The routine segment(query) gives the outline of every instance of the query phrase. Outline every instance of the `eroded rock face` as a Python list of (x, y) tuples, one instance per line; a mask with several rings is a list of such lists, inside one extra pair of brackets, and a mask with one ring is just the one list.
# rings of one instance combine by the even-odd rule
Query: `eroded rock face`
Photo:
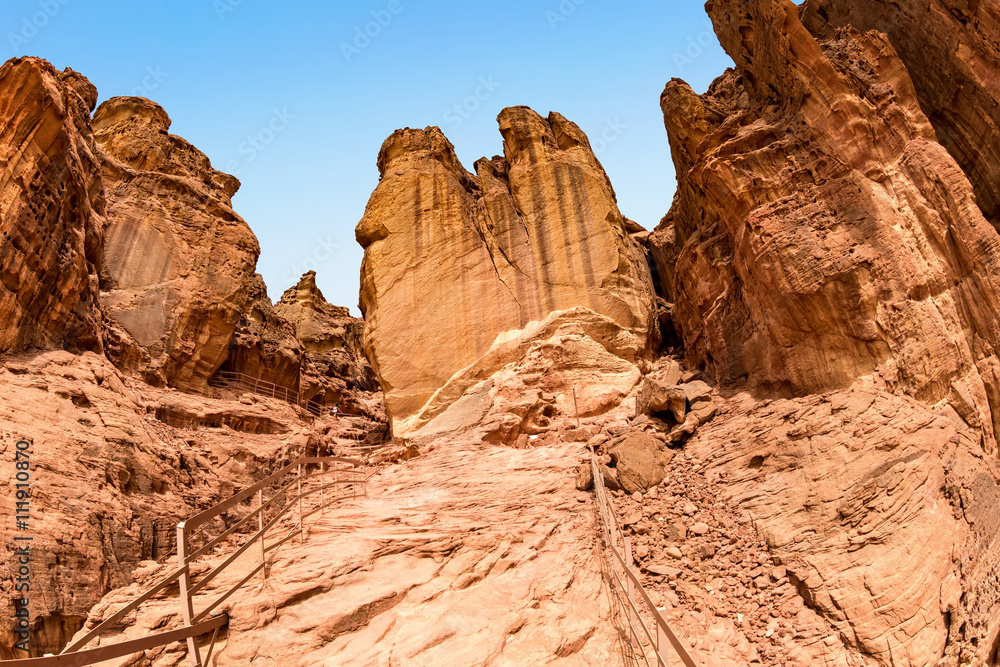
[[(484, 667), (495, 665), (621, 666), (625, 664), (603, 575), (596, 512), (582, 510), (589, 496), (573, 489), (572, 470), (585, 453), (578, 443), (527, 451), (453, 442), (405, 464), (382, 469), (369, 480), (367, 498), (349, 501), (308, 519), (304, 545), (292, 540), (269, 554), (268, 584), (250, 583), (223, 605), (230, 615), (227, 640), (221, 638), (212, 662), (222, 667), (263, 664), (364, 666), (397, 664)], [(151, 599), (114, 641), (145, 636), (162, 626), (173, 627), (180, 622), (177, 599)], [(107, 596), (91, 615), (96, 623), (164, 575), (166, 568), (146, 570), (144, 583)], [(186, 661), (182, 642), (151, 653), (148, 664), (163, 667)], [(207, 589), (215, 598), (239, 581), (247, 569), (234, 566), (212, 581)]]
[(938, 142), (904, 66), (886, 36), (843, 28), (812, 35), (799, 19), (799, 7), (781, 0), (713, 0), (706, 5), (723, 45), (738, 66), (718, 79), (705, 96), (696, 96), (684, 82), (670, 81), (661, 99), (680, 185), (672, 209), (650, 240), (673, 307), (673, 321), (685, 342), (688, 361), (702, 366), (720, 382), (746, 382), (758, 391), (780, 395), (803, 394), (849, 385), (858, 376), (877, 374), (892, 391), (908, 393), (982, 430), (984, 448), (995, 455), (1000, 399), (1000, 321), (990, 304), (1000, 299), (1000, 237), (982, 216), (972, 186), (953, 158)]
[(160, 106), (143, 98), (119, 97), (104, 102), (95, 112), (93, 122), (96, 139), (103, 152), (103, 171), (108, 203), (108, 224), (102, 275), (102, 300), (108, 311), (151, 356), (146, 378), (187, 391), (204, 392), (209, 378), (227, 357), (229, 343), (241, 315), (259, 252), (257, 240), (245, 222), (231, 208), (231, 198), (240, 185), (236, 178), (213, 169), (207, 157), (182, 138), (169, 134), (170, 119)]
[(296, 338), (294, 326), (277, 314), (267, 294), (266, 286), (260, 274), (255, 274), (251, 281), (243, 311), (229, 348), (229, 355), (219, 370), (240, 373), (248, 377), (275, 384), (297, 395), (299, 388), (300, 376), (305, 357), (305, 349), (300, 341)]
[(365, 356), (363, 342), (364, 321), (351, 316), (349, 309), (328, 303), (315, 283), (315, 272), (311, 271), (303, 275), (299, 283), (286, 291), (274, 308), (276, 313), (290, 323), (296, 336), (306, 350), (308, 363), (302, 378), (302, 397), (326, 406), (337, 405), (342, 412), (354, 413), (365, 412), (365, 401), (355, 400), (355, 394), (378, 392), (379, 386), (375, 373)]
[(98, 299), (98, 275), (101, 265), (105, 207), (100, 161), (89, 124), (89, 113), (96, 100), (96, 90), (88, 80), (72, 70), (56, 71), (50, 64), (37, 58), (16, 58), (0, 67), (0, 207), (0, 320), (0, 352), (16, 352), (31, 347), (102, 351), (102, 316)]
[(0, 509), (12, 520), (3, 529), (4, 545), (0, 559), (0, 616), (0, 659), (26, 657), (14, 649), (14, 576), (18, 564), (15, 552), (15, 443), (22, 438), (31, 441), (30, 478), (32, 497), (26, 534), (32, 535), (31, 603), (33, 655), (59, 651), (83, 623), (90, 609), (110, 590), (130, 584), (140, 562), (166, 558), (175, 547), (176, 523), (266, 476), (273, 465), (317, 450), (321, 439), (298, 419), (293, 409), (277, 400), (248, 405), (154, 388), (123, 376), (106, 358), (89, 352), (78, 356), (62, 350), (6, 355), (0, 362)]
[[(655, 334), (649, 271), (618, 210), (612, 186), (580, 128), (556, 113), (544, 118), (524, 106), (503, 110), (498, 119), (504, 139), (504, 157), (477, 160), (475, 176), (460, 165), (452, 146), (438, 128), (398, 130), (384, 142), (377, 161), (382, 178), (355, 233), (366, 252), (362, 268), (361, 306), (366, 322), (366, 349), (382, 384), (395, 433), (404, 433), (422, 424), (416, 417), (455, 374), (479, 362), (495, 344), (554, 313), (582, 307), (607, 319), (635, 338), (638, 351), (646, 348)], [(498, 367), (482, 368), (484, 378)]]
[(982, 455), (977, 434), (959, 421), (936, 415), (921, 403), (862, 384), (851, 389), (803, 398), (758, 402), (742, 393), (727, 402), (719, 417), (699, 430), (685, 450), (703, 463), (708, 476), (719, 480), (718, 491), (747, 513), (767, 543), (772, 567), (779, 565), (808, 608), (833, 627), (829, 639), (802, 646), (792, 665), (861, 664), (904, 666), (996, 664), (1000, 636), (997, 579), (1000, 568), (1000, 541), (997, 536), (1000, 501), (1000, 470), (995, 459)]
[(836, 27), (851, 25), (861, 31), (876, 30), (886, 34), (910, 73), (922, 108), (935, 129), (938, 140), (952, 155), (968, 176), (984, 215), (996, 228), (1000, 228), (1000, 4), (994, 0), (959, 1), (955, 0), (906, 1), (887, 4), (873, 0), (808, 0), (806, 20), (812, 30), (825, 31), (827, 22)]

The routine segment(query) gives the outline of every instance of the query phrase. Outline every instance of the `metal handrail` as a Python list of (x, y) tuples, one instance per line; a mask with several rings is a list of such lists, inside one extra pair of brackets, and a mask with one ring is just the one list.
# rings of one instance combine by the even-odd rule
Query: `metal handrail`
[(228, 371), (218, 371), (209, 381), (209, 385), (218, 388), (233, 387), (272, 398), (277, 398), (301, 407), (314, 416), (320, 417), (328, 408), (315, 399), (304, 400), (299, 391), (268, 381), (238, 372)]
[[(225, 624), (225, 615), (201, 621), (262, 569), (266, 580), (266, 553), (285, 542), (296, 531), (304, 541), (303, 519), (346, 497), (357, 497), (359, 489), (367, 496), (367, 478), (359, 461), (340, 457), (317, 457), (303, 456), (248, 488), (178, 524), (176, 548), (178, 567), (158, 583), (67, 647), (59, 655), (5, 662), (14, 666), (49, 667), (68, 665), (79, 667), (186, 639), (191, 664), (196, 667), (206, 664), (214, 646), (215, 634), (203, 664), (195, 638)], [(124, 616), (177, 581), (184, 625), (182, 629), (98, 648), (82, 650), (84, 646), (118, 623)], [(227, 567), (259, 541), (261, 562), (248, 574), (199, 613), (194, 614), (193, 597)], [(197, 582), (193, 581), (190, 563), (207, 552), (256, 516), (258, 520), (258, 529), (253, 536)], [(256, 494), (257, 506), (245, 517), (203, 546), (189, 553), (189, 538), (195, 529)], [(289, 534), (271, 545), (265, 545), (266, 532), (294, 508), (298, 507), (298, 521)], [(298, 485), (295, 497), (287, 498), (276, 514), (265, 525), (264, 513), (278, 497), (286, 494), (293, 485)], [(265, 501), (262, 492), (294, 470), (296, 476)], [(317, 492), (321, 494), (320, 507), (303, 513), (302, 499)], [(327, 502), (326, 490), (350, 485), (351, 495), (335, 495)], [(323, 478), (318, 488), (302, 490), (302, 481)], [(320, 470), (307, 473), (309, 465), (318, 465)], [(335, 474), (333, 483), (327, 483), (325, 476)]]
[(2, 661), (6, 667), (82, 667), (112, 659), (126, 656), (167, 644), (204, 635), (211, 631), (217, 633), (220, 628), (228, 623), (228, 616), (223, 614), (195, 625), (114, 644), (76, 652), (68, 654)]
[[(631, 539), (626, 537), (617, 523), (608, 498), (601, 471), (595, 454), (591, 448), (591, 465), (595, 494), (602, 526), (602, 537), (614, 557), (611, 563), (613, 581), (624, 595), (627, 605), (627, 621), (630, 633), (630, 646), (635, 657), (641, 655), (646, 664), (650, 663), (635, 626), (640, 626), (653, 652), (657, 667), (669, 667), (667, 644), (671, 646), (686, 667), (698, 667), (687, 650), (669, 626), (644, 588), (632, 563)], [(646, 610), (655, 622), (656, 638), (643, 620), (635, 598), (637, 591)], [(619, 568), (625, 574), (625, 582), (618, 572)], [(621, 552), (616, 545), (620, 542), (623, 548)]]

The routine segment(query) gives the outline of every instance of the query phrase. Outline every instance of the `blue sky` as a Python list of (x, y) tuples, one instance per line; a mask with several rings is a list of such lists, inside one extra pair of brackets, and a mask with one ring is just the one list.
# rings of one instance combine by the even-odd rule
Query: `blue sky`
[(503, 153), (495, 116), (506, 106), (526, 104), (542, 114), (557, 110), (587, 132), (615, 187), (622, 212), (651, 229), (668, 209), (676, 183), (657, 99), (668, 78), (682, 77), (701, 93), (731, 62), (717, 43), (700, 1), (512, 0), (503, 3), (414, 0), (364, 0), (348, 2), (233, 0), (5, 0), (0, 9), (4, 60), (17, 55), (35, 55), (82, 72), (97, 86), (101, 101), (117, 95), (142, 95), (162, 104), (173, 120), (172, 131), (204, 150), (216, 168), (236, 174), (243, 184), (233, 203), (261, 241), (259, 268), (275, 301), (307, 269), (314, 269), (327, 300), (356, 310), (361, 253), (353, 233), (378, 178), (375, 162), (379, 146), (396, 128), (440, 125), (468, 169), (478, 157)]

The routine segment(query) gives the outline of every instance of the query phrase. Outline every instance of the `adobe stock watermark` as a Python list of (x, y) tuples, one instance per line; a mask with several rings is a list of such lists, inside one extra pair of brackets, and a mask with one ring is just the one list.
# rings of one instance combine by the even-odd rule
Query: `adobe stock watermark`
[(606, 119), (605, 124), (599, 134), (590, 138), (591, 147), (596, 157), (599, 156), (605, 152), (609, 146), (618, 140), (625, 132), (629, 127), (621, 121), (618, 116), (613, 119)]
[(296, 116), (288, 112), (287, 108), (273, 110), (272, 117), (259, 131), (254, 134), (247, 136), (246, 140), (240, 143), (237, 148), (237, 153), (244, 158), (240, 160), (233, 160), (227, 163), (225, 171), (237, 177), (244, 166), (252, 162), (274, 141), (276, 137), (287, 129)]
[(576, 12), (580, 5), (584, 4), (587, 0), (562, 0), (555, 10), (546, 10), (545, 17), (550, 26), (551, 30), (555, 31), (559, 25), (565, 22)]
[(40, 0), (37, 5), (39, 10), (23, 17), (19, 32), (9, 31), (7, 36), (11, 48), (15, 55), (24, 54), (18, 50), (35, 37), (61, 10), (65, 6), (69, 4), (72, 0)]
[(225, 21), (226, 15), (235, 11), (237, 7), (242, 4), (243, 0), (213, 0), (213, 7), (220, 21)]
[(385, 29), (392, 23), (394, 17), (402, 13), (405, 8), (400, 0), (390, 0), (384, 9), (370, 11), (372, 19), (363, 25), (355, 26), (353, 38), (350, 42), (344, 41), (340, 43), (340, 49), (345, 59), (349, 63), (371, 44), (373, 40), (380, 36)]
[(450, 124), (452, 129), (456, 129), (477, 110), (479, 109), (483, 102), (489, 99), (502, 84), (495, 81), (493, 75), (478, 78), (478, 84), (474, 89), (473, 93), (451, 107), (444, 114), (444, 120)]
[(675, 76), (680, 76), (684, 71), (687, 66), (691, 65), (703, 55), (706, 49), (714, 43), (716, 38), (712, 22), (707, 20), (701, 25), (705, 28), (694, 37), (688, 37), (684, 50), (674, 51), (672, 55), (673, 65), (676, 70)]
[(287, 284), (294, 284), (298, 282), (302, 275), (309, 271), (315, 271), (324, 263), (333, 258), (341, 245), (335, 241), (333, 235), (328, 235), (324, 238), (319, 236), (316, 240), (316, 245), (312, 254), (297, 263), (292, 265), (281, 279)]
[(139, 84), (131, 90), (131, 96), (149, 98), (152, 92), (159, 88), (162, 83), (169, 77), (169, 73), (162, 71), (161, 67), (158, 65), (154, 67), (148, 65), (145, 69), (145, 75)]

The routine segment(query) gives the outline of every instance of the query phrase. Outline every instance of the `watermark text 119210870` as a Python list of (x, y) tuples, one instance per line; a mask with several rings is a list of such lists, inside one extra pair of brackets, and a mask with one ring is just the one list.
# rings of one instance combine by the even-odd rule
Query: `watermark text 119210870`
[(15, 473), (13, 483), (15, 494), (15, 506), (14, 563), (13, 567), (15, 599), (15, 613), (14, 626), (17, 639), (14, 647), (27, 653), (30, 646), (30, 618), (31, 542), (33, 538), (28, 532), (30, 528), (31, 486), (31, 466), (32, 444), (28, 439), (18, 439), (14, 453), (15, 463)]

